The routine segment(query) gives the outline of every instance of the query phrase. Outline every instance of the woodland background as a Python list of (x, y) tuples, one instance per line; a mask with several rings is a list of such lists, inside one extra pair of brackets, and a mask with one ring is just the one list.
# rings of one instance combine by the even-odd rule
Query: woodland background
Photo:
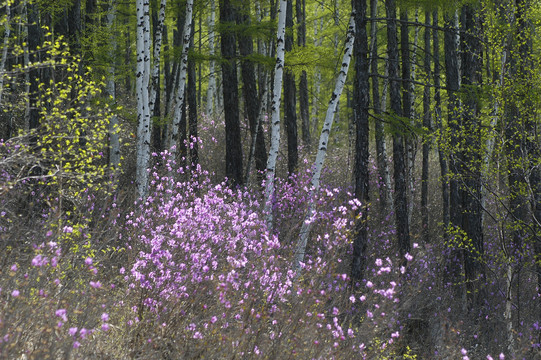
[(83, 358), (190, 358), (541, 359), (541, 149), (539, 108), (541, 3), (529, 0), (458, 1), (173, 0), (2, 0), (1, 5), (0, 106), (0, 359)]

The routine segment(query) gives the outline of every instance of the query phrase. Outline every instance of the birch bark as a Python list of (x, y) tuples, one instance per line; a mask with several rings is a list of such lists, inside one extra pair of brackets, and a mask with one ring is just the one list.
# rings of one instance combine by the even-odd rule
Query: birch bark
[(287, 0), (280, 0), (278, 11), (278, 21), (276, 49), (276, 61), (274, 75), (274, 81), (273, 94), (271, 106), (271, 140), (269, 154), (267, 162), (267, 168), (265, 188), (265, 211), (267, 218), (267, 226), (269, 230), (273, 228), (273, 218), (272, 207), (275, 188), (274, 184), (275, 180), (276, 162), (278, 154), (280, 142), (280, 102), (281, 96), (284, 65), (285, 45), (285, 25), (287, 4)]
[(154, 107), (159, 89), (159, 79), (160, 61), (163, 29), (164, 25), (166, 4), (166, 0), (161, 0), (160, 5), (158, 18), (158, 22), (156, 27), (156, 31), (153, 55), (154, 54), (152, 71), (151, 78), (151, 83), (149, 99), (149, 108), (154, 110)]
[(150, 67), (150, 33), (149, 4), (148, 0), (137, 0), (137, 39), (136, 43), (137, 59), (136, 86), (138, 123), (137, 134), (137, 143), (136, 184), (139, 197), (144, 198), (148, 192), (148, 174), (147, 170), (150, 158), (150, 145), (151, 129), (149, 99), (148, 87), (149, 83)]
[(320, 186), (320, 178), (326, 155), (329, 137), (335, 114), (337, 110), (337, 106), (346, 80), (350, 62), (352, 55), (355, 38), (355, 19), (353, 14), (349, 23), (345, 48), (340, 72), (337, 79), (334, 91), (331, 97), (327, 111), (325, 121), (321, 132), (317, 154), (313, 167), (313, 173), (310, 185), (310, 193), (308, 199), (308, 207), (306, 215), (303, 222), (295, 252), (295, 269), (298, 275), (304, 258), (307, 242), (315, 214), (316, 197)]
[(168, 139), (168, 143), (167, 147), (170, 148), (177, 145), (180, 126), (183, 115), (183, 106), (185, 98), (185, 92), (187, 76), (188, 55), (188, 51), (190, 43), (190, 39), (193, 13), (193, 0), (187, 0), (186, 5), (186, 12), (185, 21), (183, 29), (182, 46), (182, 52), (181, 54), (178, 84), (175, 97), (172, 126)]

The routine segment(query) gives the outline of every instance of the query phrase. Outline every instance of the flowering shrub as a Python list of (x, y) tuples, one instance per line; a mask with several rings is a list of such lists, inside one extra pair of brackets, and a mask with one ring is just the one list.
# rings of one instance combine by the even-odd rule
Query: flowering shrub
[[(130, 298), (140, 299), (138, 304), (131, 306), (134, 315), (128, 321), (129, 325), (153, 335), (147, 328), (153, 322), (168, 341), (181, 338), (186, 347), (179, 350), (188, 358), (197, 348), (201, 352), (211, 340), (217, 343), (223, 354), (270, 354), (278, 343), (287, 344), (283, 350), (300, 353), (300, 348), (291, 347), (291, 342), (301, 342), (314, 335), (309, 328), (321, 335), (316, 341), (320, 348), (305, 348), (308, 353), (323, 353), (356, 336), (353, 328), (343, 328), (338, 316), (346, 315), (334, 307), (327, 309), (329, 302), (347, 289), (347, 274), (337, 276), (328, 251), (318, 251), (305, 265), (302, 281), (297, 280), (291, 266), (292, 253), (290, 244), (281, 244), (276, 234), (268, 234), (257, 196), (247, 191), (229, 188), (223, 183), (214, 185), (209, 181), (207, 172), (199, 171), (188, 180), (178, 181), (170, 176), (173, 166), (169, 161), (167, 175), (161, 176), (155, 171), (152, 183), (154, 191), (140, 208), (140, 212), (131, 214), (127, 223), (129, 231), (128, 247), (135, 257), (131, 268), (122, 270), (129, 285)], [(318, 240), (322, 246), (330, 245), (336, 238), (327, 236)], [(332, 229), (344, 233), (345, 226), (338, 225)], [(150, 346), (147, 339), (141, 346)], [(350, 246), (346, 241), (341, 248)], [(164, 153), (164, 163), (169, 154)], [(182, 168), (176, 173), (185, 173)]]

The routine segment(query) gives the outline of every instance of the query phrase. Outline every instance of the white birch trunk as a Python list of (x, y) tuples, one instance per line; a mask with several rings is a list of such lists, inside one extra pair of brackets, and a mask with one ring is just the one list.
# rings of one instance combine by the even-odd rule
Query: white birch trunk
[(327, 111), (325, 121), (321, 132), (316, 159), (313, 166), (314, 172), (312, 176), (310, 187), (310, 193), (308, 199), (308, 207), (306, 215), (303, 222), (295, 252), (295, 268), (297, 275), (300, 270), (301, 264), (304, 260), (305, 252), (308, 238), (315, 214), (316, 199), (320, 184), (320, 178), (326, 155), (329, 137), (335, 114), (337, 110), (337, 105), (343, 89), (346, 80), (353, 49), (355, 37), (355, 26), (354, 17), (352, 16), (349, 23), (344, 55), (342, 61), (341, 69), (336, 82), (335, 89), (331, 97)]
[(162, 40), (163, 29), (164, 25), (166, 4), (166, 0), (161, 0), (160, 5), (158, 18), (158, 22), (156, 28), (156, 37), (155, 35), (153, 66), (152, 68), (150, 93), (149, 98), (149, 106), (151, 113), (155, 107), (155, 103), (157, 96), (157, 92), (161, 90), (158, 88), (159, 78), (160, 63)]
[(214, 100), (216, 92), (216, 83), (215, 66), (215, 62), (212, 58), (215, 54), (215, 11), (216, 13), (215, 4), (215, 0), (211, 0), (211, 5), (208, 28), (209, 54), (211, 59), (209, 65), (209, 76), (206, 99), (206, 115), (210, 117), (213, 115), (214, 109)]
[(280, 106), (285, 50), (285, 25), (287, 4), (287, 0), (280, 0), (280, 4), (277, 15), (278, 19), (276, 61), (274, 79), (273, 96), (271, 106), (271, 141), (269, 154), (267, 164), (265, 196), (265, 210), (267, 218), (267, 226), (269, 230), (273, 228), (273, 216), (272, 209), (274, 189), (276, 161), (278, 154), (280, 142)]
[(10, 33), (11, 11), (10, 0), (8, 0), (5, 5), (6, 9), (6, 17), (5, 24), (4, 39), (2, 52), (2, 56), (0, 64), (0, 105), (2, 101), (3, 90), (5, 75), (5, 66), (7, 57), (9, 41)]
[(137, 133), (137, 152), (136, 183), (139, 197), (144, 198), (148, 193), (148, 168), (150, 157), (150, 148), (151, 128), (148, 86), (150, 73), (150, 36), (149, 5), (148, 0), (137, 0), (137, 39), (136, 43), (137, 59), (136, 87), (137, 101), (138, 126)]
[(175, 96), (174, 108), (172, 126), (171, 133), (170, 131), (171, 136), (168, 140), (168, 149), (176, 145), (177, 145), (180, 124), (182, 120), (182, 108), (185, 97), (185, 91), (187, 75), (188, 52), (190, 43), (190, 39), (193, 13), (193, 0), (187, 0), (186, 7), (186, 16), (183, 30), (182, 51), (180, 63), (178, 87)]
[[(120, 163), (120, 152), (119, 129), (118, 117), (114, 113), (109, 120), (109, 137), (110, 153), (109, 162), (113, 169), (118, 170)], [(113, 26), (116, 9), (116, 0), (110, 1), (108, 12), (106, 16), (107, 22), (107, 26), (110, 32), (111, 48), (109, 54), (111, 60), (114, 56), (114, 52), (116, 47), (116, 37), (113, 31)], [(115, 71), (114, 62), (112, 62), (108, 70), (109, 74), (106, 85), (106, 92), (112, 99), (114, 104), (116, 100), (115, 77)]]

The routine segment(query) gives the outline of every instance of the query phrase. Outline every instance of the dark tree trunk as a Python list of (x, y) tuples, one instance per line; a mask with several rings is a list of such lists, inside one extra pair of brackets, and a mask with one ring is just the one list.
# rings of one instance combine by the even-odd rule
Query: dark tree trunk
[(352, 7), (355, 12), (355, 40), (354, 47), (355, 69), (353, 104), (353, 115), (356, 128), (355, 165), (354, 169), (355, 183), (355, 196), (361, 203), (361, 216), (358, 220), (353, 246), (353, 255), (351, 273), (352, 282), (356, 284), (361, 282), (364, 273), (367, 241), (368, 235), (366, 224), (369, 199), (369, 173), (368, 169), (369, 147), (369, 78), (368, 41), (366, 28), (367, 22), (367, 7), (366, 0), (352, 0)]
[[(378, 180), (377, 178), (379, 193), (380, 213), (382, 217), (385, 217), (393, 203), (392, 198), (392, 190), (390, 187), (390, 180), (389, 169), (387, 161), (387, 150), (384, 127), (381, 117), (382, 110), (379, 89), (379, 80), (377, 75), (372, 77), (373, 110), (376, 116), (375, 124), (376, 159), (378, 170)], [(370, 72), (374, 74), (378, 74), (378, 53), (377, 30), (377, 24), (374, 20), (371, 24), (371, 44), (370, 67)], [(378, 0), (370, 0), (371, 19), (377, 18), (377, 6)]]
[(393, 137), (393, 150), (395, 193), (394, 207), (395, 211), (397, 232), (398, 245), (401, 255), (404, 255), (410, 251), (410, 238), (408, 213), (407, 190), (405, 159), (404, 137), (405, 127), (401, 119), (402, 113), (400, 83), (398, 79), (399, 61), (396, 13), (396, 4), (395, 0), (386, 0), (385, 3), (387, 18), (387, 29), (388, 51), (389, 70), (390, 94), (391, 101), (390, 106), (391, 114), (396, 117), (394, 121), (396, 127)]
[[(288, 174), (291, 176), (296, 172), (298, 164), (298, 142), (297, 127), (296, 104), (296, 87), (294, 74), (286, 68), (284, 74), (284, 120), (287, 137), (288, 159)], [(287, 0), (286, 24), (285, 51), (287, 52), (291, 51), (293, 46), (293, 21), (292, 0)]]
[[(189, 56), (188, 61), (187, 75), (188, 79), (187, 84), (187, 96), (186, 98), (188, 106), (188, 120), (189, 138), (188, 143), (191, 169), (195, 170), (199, 162), (198, 153), (198, 117), (196, 80), (196, 69), (195, 60)], [(194, 46), (195, 27), (191, 26), (191, 40), (190, 49)]]
[[(446, 77), (449, 101), (448, 109), (448, 123), (451, 130), (451, 149), (456, 149), (458, 146), (458, 136), (461, 125), (459, 112), (460, 102), (458, 97), (459, 85), (458, 45), (457, 34), (457, 29), (455, 26), (453, 17), (445, 17), (445, 23), (444, 44)], [(451, 213), (450, 220), (452, 225), (456, 227), (461, 225), (462, 212), (460, 207), (461, 199), (458, 182), (456, 176), (459, 172), (458, 165), (460, 161), (459, 154), (455, 154), (451, 151), (450, 155), (450, 169), (452, 176), (450, 183), (450, 203)]]
[(92, 25), (94, 24), (94, 20), (97, 7), (97, 0), (86, 0), (85, 9), (85, 25)]
[(225, 174), (231, 185), (241, 185), (243, 181), (242, 147), (239, 117), (239, 103), (237, 74), (236, 55), (236, 36), (234, 30), (231, 29), (236, 21), (236, 10), (231, 0), (220, 0), (220, 21), (222, 25), (221, 36), (221, 51), (223, 59), (222, 64), (222, 84), (224, 104), (226, 148), (225, 160), (226, 164)]
[[(422, 234), (424, 242), (429, 242), (429, 222), (428, 199), (429, 165), (430, 136), (428, 136), (431, 132), (431, 120), (430, 97), (430, 87), (427, 80), (427, 83), (424, 88), (423, 99), (423, 127), (427, 134), (428, 135), (423, 136), (422, 159), (421, 199), (422, 229)], [(431, 36), (430, 22), (431, 15), (429, 11), (425, 11), (425, 15), (424, 46), (425, 44), (424, 70), (427, 78), (430, 78), (431, 68), (431, 46), (430, 42)]]
[(407, 192), (406, 196), (409, 200), (408, 205), (408, 220), (410, 223), (413, 212), (414, 198), (414, 179), (415, 153), (414, 144), (410, 127), (411, 127), (415, 116), (413, 111), (414, 87), (412, 82), (413, 78), (412, 69), (412, 59), (410, 51), (409, 37), (408, 12), (407, 8), (400, 8), (400, 19), (401, 23), (400, 30), (402, 83), (402, 115), (404, 119), (408, 118), (407, 123), (403, 122), (404, 128), (403, 132), (405, 149), (405, 172)]
[[(27, 3), (28, 21), (28, 35), (27, 42), (28, 40), (29, 62), (36, 65), (40, 60), (37, 51), (40, 44), (41, 36), (41, 31), (39, 15), (38, 5), (33, 3)], [(39, 110), (37, 106), (38, 99), (40, 71), (37, 67), (33, 66), (29, 73), (30, 84), (29, 87), (29, 120), (28, 122), (30, 130), (37, 129), (40, 122), (40, 117)], [(37, 140), (34, 136), (32, 143), (36, 143)]]
[(71, 6), (68, 11), (68, 30), (69, 32), (68, 37), (69, 41), (70, 49), (74, 54), (80, 54), (81, 48), (81, 42), (80, 40), (82, 28), (81, 19), (81, 0), (75, 0)]
[[(254, 51), (253, 46), (253, 40), (251, 35), (247, 31), (243, 31), (238, 37), (239, 52), (241, 57), (241, 72), (243, 84), (243, 91), (252, 140), (256, 138), (255, 151), (255, 161), (257, 171), (261, 174), (265, 171), (267, 160), (267, 152), (265, 144), (265, 137), (262, 126), (257, 127), (261, 100), (257, 90), (256, 83), (255, 68), (254, 64), (248, 57), (252, 55)], [(239, 11), (237, 22), (239, 25), (243, 25), (247, 28), (250, 24), (250, 18), (249, 13), (250, 5), (250, 1), (245, 1), (244, 5), (245, 9)], [(257, 138), (256, 135), (256, 128), (257, 130)]]
[[(448, 124), (451, 133), (450, 146), (450, 150), (448, 154), (450, 175), (449, 184), (449, 193), (450, 223), (451, 227), (456, 228), (461, 227), (462, 221), (461, 194), (457, 177), (459, 173), (460, 154), (453, 151), (458, 148), (459, 142), (458, 136), (461, 130), (461, 124), (459, 115), (460, 103), (458, 96), (459, 84), (458, 42), (457, 31), (454, 17), (445, 15), (445, 22), (444, 43), (446, 82), (448, 97)], [(450, 250), (449, 256), (446, 260), (446, 281), (453, 284), (457, 284), (460, 277), (462, 259), (462, 255), (455, 244), (449, 244)], [(459, 285), (453, 285), (455, 295), (458, 295)]]
[[(443, 133), (442, 114), (440, 87), (440, 53), (439, 42), (438, 17), (438, 13), (435, 9), (433, 13), (433, 41), (434, 77), (434, 100), (435, 104), (434, 111), (435, 122), (440, 134), (439, 144), (443, 146), (441, 137)], [(442, 215), (443, 225), (445, 232), (444, 238), (447, 239), (447, 230), (450, 224), (449, 203), (449, 190), (448, 167), (447, 158), (444, 151), (441, 146), (438, 148), (441, 178), (442, 204)]]
[(400, 9), (400, 20), (401, 24), (400, 29), (400, 41), (402, 80), (402, 116), (405, 118), (411, 118), (412, 110), (412, 95), (410, 91), (410, 81), (412, 80), (411, 67), (410, 47), (409, 43), (408, 14), (407, 9)]
[(463, 27), (461, 33), (462, 66), (463, 70), (462, 79), (462, 86), (464, 94), (463, 110), (462, 114), (464, 141), (462, 177), (464, 186), (461, 190), (462, 194), (462, 228), (471, 243), (469, 249), (464, 251), (464, 268), (468, 303), (470, 307), (479, 305), (482, 298), (479, 292), (482, 288), (484, 270), (480, 259), (484, 252), (483, 245), (482, 212), (480, 200), (482, 196), (481, 187), (481, 125), (478, 117), (480, 100), (479, 88), (481, 84), (482, 68), (482, 43), (478, 36), (481, 32), (481, 24), (477, 9), (475, 9), (470, 5), (465, 5), (462, 10), (462, 23)]
[[(311, 142), (309, 110), (308, 84), (306, 71), (303, 70), (299, 82), (299, 106), (301, 122), (302, 135), (302, 139), (305, 146), (310, 147)], [(305, 0), (296, 0), (296, 14), (298, 30), (297, 33), (297, 43), (299, 47), (306, 47), (306, 19)]]

